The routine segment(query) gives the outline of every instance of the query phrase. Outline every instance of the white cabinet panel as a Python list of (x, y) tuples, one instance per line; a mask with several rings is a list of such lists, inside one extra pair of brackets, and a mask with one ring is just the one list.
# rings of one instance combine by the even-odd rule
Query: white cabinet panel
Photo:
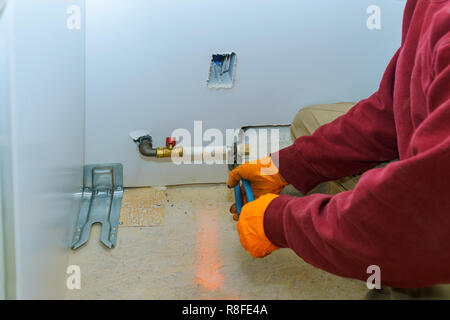
[(2, 113), (9, 115), (1, 121), (7, 121), (8, 130), (3, 137), (2, 157), (9, 158), (10, 162), (2, 165), (9, 182), (1, 188), (8, 188), (7, 207), (6, 215), (13, 216), (15, 255), (9, 253), (6, 259), (15, 259), (16, 297), (22, 299), (45, 298), (60, 298), (64, 295), (68, 251), (75, 221), (79, 208), (79, 200), (76, 196), (82, 185), (82, 169), (84, 162), (84, 28), (69, 30), (67, 21), (70, 17), (68, 7), (75, 4), (84, 11), (83, 1), (62, 0), (15, 0), (8, 3), (10, 46), (10, 70), (10, 103), (1, 105)]

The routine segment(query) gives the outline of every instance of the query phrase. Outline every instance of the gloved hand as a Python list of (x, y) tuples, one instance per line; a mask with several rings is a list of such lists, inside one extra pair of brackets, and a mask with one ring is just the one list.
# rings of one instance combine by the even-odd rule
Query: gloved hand
[[(255, 198), (256, 199), (263, 195), (268, 193), (279, 194), (288, 183), (284, 181), (279, 174), (278, 169), (273, 163), (270, 156), (251, 162), (247, 162), (239, 166), (230, 172), (227, 184), (229, 188), (235, 187), (239, 182), (241, 178), (243, 178), (249, 181)], [(235, 203), (230, 207), (230, 212), (235, 214), (234, 219), (237, 220), (236, 212), (237, 214)], [(248, 201), (241, 185), (241, 192), (243, 196), (243, 202), (244, 204)]]
[(261, 258), (280, 248), (270, 242), (264, 231), (263, 224), (264, 214), (268, 205), (269, 205), (272, 200), (280, 195), (268, 193), (253, 201), (246, 204), (242, 209), (237, 226), (237, 230), (240, 237), (240, 241), (243, 247), (255, 258)]

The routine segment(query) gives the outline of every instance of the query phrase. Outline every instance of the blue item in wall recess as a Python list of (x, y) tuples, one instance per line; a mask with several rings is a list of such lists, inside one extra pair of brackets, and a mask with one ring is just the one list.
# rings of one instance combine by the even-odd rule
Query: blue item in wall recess
[(224, 88), (232, 88), (234, 84), (234, 79), (236, 60), (236, 54), (232, 52), (233, 53), (213, 54), (211, 61), (208, 80), (207, 79), (207, 84), (208, 88), (217, 88), (215, 89)]
[[(241, 196), (240, 182), (239, 184), (235, 186), (234, 191), (235, 195), (235, 199), (237, 214), (237, 215), (238, 220), (243, 206), (242, 194)], [(248, 202), (254, 201), (254, 196), (249, 181), (245, 180), (246, 179), (241, 179), (247, 198)]]

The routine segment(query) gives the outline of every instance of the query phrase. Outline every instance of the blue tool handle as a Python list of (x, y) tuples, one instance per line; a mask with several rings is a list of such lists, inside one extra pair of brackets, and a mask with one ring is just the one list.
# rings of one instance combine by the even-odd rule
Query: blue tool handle
[(248, 202), (254, 201), (254, 197), (253, 192), (251, 188), (250, 182), (244, 179), (241, 179), (244, 186), (244, 187)]
[[(240, 184), (239, 184), (235, 186), (234, 190), (235, 196), (235, 200), (237, 213), (237, 217), (239, 220), (239, 218), (243, 204), (243, 202), (240, 188)], [(254, 195), (250, 184), (247, 180), (243, 179), (241, 179), (247, 198), (248, 202), (254, 201)]]
[(240, 188), (240, 184), (237, 184), (234, 188), (235, 197), (235, 201), (237, 213), (237, 214), (238, 219), (243, 205), (242, 197)]

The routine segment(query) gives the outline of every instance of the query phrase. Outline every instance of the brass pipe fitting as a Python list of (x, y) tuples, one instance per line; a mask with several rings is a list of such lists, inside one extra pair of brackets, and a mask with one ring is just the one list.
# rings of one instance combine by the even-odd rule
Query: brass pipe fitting
[(161, 148), (157, 148), (157, 153), (156, 157), (159, 158), (167, 158), (172, 156), (172, 152), (175, 156), (182, 157), (183, 155), (183, 147), (159, 147)]

